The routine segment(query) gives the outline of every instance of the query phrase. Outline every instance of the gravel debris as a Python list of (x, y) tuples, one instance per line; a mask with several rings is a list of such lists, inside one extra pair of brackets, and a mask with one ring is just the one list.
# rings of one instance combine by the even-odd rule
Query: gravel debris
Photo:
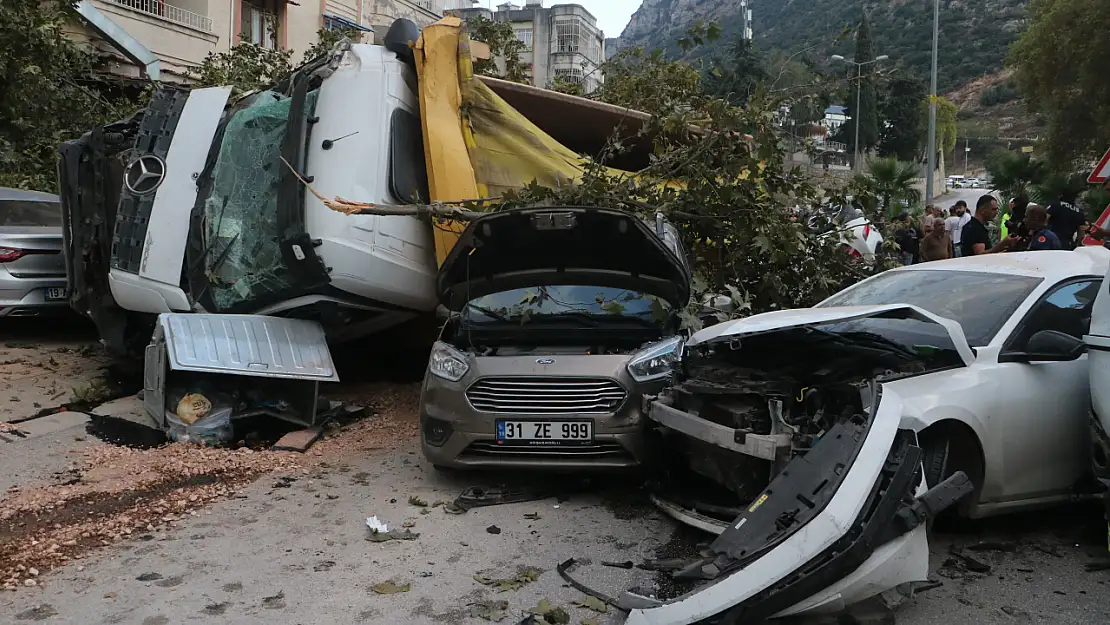
[(176, 443), (152, 449), (136, 449), (99, 443), (75, 453), (76, 479), (34, 488), (13, 487), (0, 495), (0, 591), (42, 585), (39, 575), (81, 558), (90, 551), (128, 539), (163, 532), (208, 504), (235, 496), (239, 489), (267, 474), (310, 475), (317, 466), (338, 463), (349, 457), (363, 457), (367, 451), (387, 450), (411, 441), (418, 432), (416, 413), (419, 390), (418, 385), (366, 385), (357, 392), (338, 398), (367, 406), (366, 418), (332, 430), (315, 447), (319, 454), (304, 455), (292, 452), (216, 449)]

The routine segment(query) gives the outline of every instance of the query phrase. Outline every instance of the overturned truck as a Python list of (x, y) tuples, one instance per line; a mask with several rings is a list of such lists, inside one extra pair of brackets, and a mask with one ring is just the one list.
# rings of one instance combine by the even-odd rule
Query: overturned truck
[[(126, 120), (100, 127), (62, 146), (59, 171), (71, 306), (95, 322), (103, 339), (116, 351), (136, 354), (149, 341), (158, 313), (260, 314), (318, 321), (332, 342), (372, 335), (414, 319), (434, 330), (437, 268), (453, 245), (456, 233), (411, 215), (342, 214), (305, 189), (305, 180), (321, 195), (383, 207), (492, 197), (535, 180), (548, 185), (572, 183), (585, 167), (584, 154), (598, 154), (616, 131), (635, 144), (650, 145), (650, 138), (637, 136), (646, 114), (472, 74), (469, 48), (459, 51), (466, 32), (457, 18), (447, 18), (421, 33), (409, 20), (395, 21), (381, 45), (342, 43), (328, 55), (310, 61), (270, 88), (236, 97), (228, 87), (190, 89), (161, 86), (146, 109)], [(648, 156), (645, 148), (623, 159), (631, 169)]]

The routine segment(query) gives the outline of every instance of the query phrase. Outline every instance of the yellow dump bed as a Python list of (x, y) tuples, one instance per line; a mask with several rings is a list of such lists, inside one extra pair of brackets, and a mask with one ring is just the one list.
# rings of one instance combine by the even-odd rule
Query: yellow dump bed
[[(522, 188), (533, 181), (550, 188), (579, 181), (588, 163), (579, 153), (597, 154), (616, 130), (625, 137), (635, 137), (649, 116), (643, 113), (533, 87), (474, 75), (470, 42), (460, 18), (447, 17), (425, 29), (416, 45), (416, 60), (420, 89), (420, 103), (431, 201), (453, 202), (501, 196), (506, 190)], [(435, 228), (437, 260), (441, 264), (463, 228), (459, 223)]]

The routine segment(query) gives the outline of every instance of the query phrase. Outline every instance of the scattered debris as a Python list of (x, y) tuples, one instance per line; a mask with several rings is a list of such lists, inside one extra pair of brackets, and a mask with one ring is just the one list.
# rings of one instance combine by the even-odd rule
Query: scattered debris
[(474, 486), (466, 489), (454, 500), (454, 507), (462, 512), (475, 508), (540, 500), (553, 496), (553, 490), (533, 487), (494, 487)]
[(689, 560), (680, 558), (669, 558), (665, 559), (659, 559), (655, 560), (649, 559), (635, 566), (641, 570), (663, 572), (670, 572), (680, 570), (684, 568), (689, 564)]
[(323, 432), (322, 428), (316, 427), (312, 428), (304, 429), (288, 433), (281, 437), (272, 447), (276, 451), (290, 451), (304, 453), (317, 441), (321, 438)]
[(570, 616), (566, 610), (553, 604), (547, 599), (541, 599), (536, 606), (527, 610), (528, 614), (540, 618), (542, 623), (549, 625), (567, 625), (570, 621)]
[(320, 572), (327, 571), (334, 567), (336, 563), (333, 561), (325, 561), (315, 564), (312, 571), (316, 572)]
[(585, 598), (573, 602), (574, 605), (588, 609), (595, 612), (603, 614), (608, 613), (608, 607), (605, 602), (593, 596), (586, 596)]
[(615, 607), (619, 607), (616, 599), (594, 590), (574, 579), (570, 574), (570, 570), (578, 565), (587, 563), (587, 560), (577, 560), (573, 557), (556, 566), (557, 573), (571, 586), (584, 594), (597, 599), (604, 603)]
[(618, 562), (602, 561), (601, 564), (603, 566), (625, 569), (631, 569), (635, 567), (634, 562), (630, 561)]
[(1055, 557), (1060, 558), (1065, 557), (1059, 551), (1058, 545), (1053, 545), (1046, 547), (1043, 545), (1038, 544), (1034, 544), (1033, 547), (1038, 550), (1046, 554), (1051, 555)]
[(539, 520), (543, 517), (537, 512), (524, 513), (523, 517), (528, 520)]
[(496, 535), (501, 534), (501, 529), (495, 525), (490, 526), (485, 529), (487, 533)]
[(499, 622), (507, 618), (509, 605), (508, 601), (484, 601), (470, 604), (470, 618), (480, 618), (487, 621), (495, 622)]
[(1011, 542), (991, 541), (985, 541), (966, 546), (965, 548), (970, 551), (988, 551), (1013, 552), (1017, 550), (1017, 545)]
[(502, 593), (517, 590), (524, 586), (537, 580), (542, 571), (538, 569), (528, 567), (523, 569), (514, 577), (498, 579), (476, 574), (472, 578), (482, 585), (497, 587), (497, 592)]
[(402, 527), (405, 528), (410, 528), (415, 527), (416, 523), (416, 519), (407, 519), (402, 522)]
[(275, 482), (271, 488), (288, 488), (298, 479), (292, 476), (280, 476)]
[(59, 614), (50, 604), (42, 604), (14, 615), (16, 620), (31, 621), (39, 621), (48, 619)]
[(373, 533), (388, 533), (388, 528), (387, 524), (383, 523), (375, 516), (371, 516), (366, 519), (366, 524)]
[(988, 573), (992, 570), (991, 566), (965, 553), (958, 548), (952, 546), (950, 553), (965, 564), (968, 570), (977, 573)]
[(421, 535), (410, 530), (406, 529), (400, 532), (395, 531), (383, 532), (373, 532), (365, 539), (371, 542), (387, 542), (395, 540), (415, 540)]
[(428, 502), (414, 495), (409, 497), (408, 500), (409, 505), (424, 508), (428, 507)]
[(399, 584), (392, 580), (387, 580), (387, 581), (376, 584), (371, 587), (372, 591), (377, 594), (381, 594), (385, 595), (409, 592), (411, 588), (411, 583)]
[(264, 597), (262, 601), (262, 607), (269, 609), (284, 609), (286, 605), (284, 598), (284, 591), (279, 591), (276, 595)]
[(155, 572), (148, 572), (140, 575), (136, 578), (138, 581), (145, 582), (150, 582), (160, 580), (164, 577), (160, 574)]

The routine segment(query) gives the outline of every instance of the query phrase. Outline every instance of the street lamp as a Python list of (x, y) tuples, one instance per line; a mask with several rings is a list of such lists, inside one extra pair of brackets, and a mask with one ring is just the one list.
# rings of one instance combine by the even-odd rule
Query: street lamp
[(933, 199), (934, 174), (936, 166), (936, 144), (937, 88), (938, 56), (939, 24), (939, 0), (934, 0), (934, 15), (932, 49), (929, 102), (929, 118), (927, 164), (925, 198), (926, 206), (932, 205)]
[(870, 61), (860, 63), (847, 60), (843, 55), (832, 55), (831, 60), (846, 63), (857, 66), (857, 93), (856, 106), (853, 110), (853, 115), (855, 130), (853, 161), (853, 169), (858, 171), (859, 155), (860, 102), (860, 97), (862, 89), (862, 68), (863, 66), (889, 59), (889, 55), (881, 55)]

